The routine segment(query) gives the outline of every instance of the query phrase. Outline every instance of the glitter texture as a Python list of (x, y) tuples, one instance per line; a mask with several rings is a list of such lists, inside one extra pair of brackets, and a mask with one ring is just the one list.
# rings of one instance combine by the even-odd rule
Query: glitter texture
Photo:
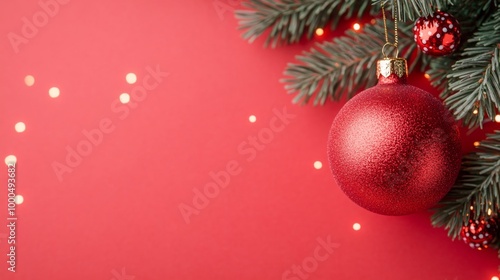
[(427, 92), (406, 83), (406, 79), (392, 75), (386, 78), (382, 76), (378, 85), (359, 94), (347, 103), (338, 114), (331, 127), (328, 143), (328, 155), (332, 172), (338, 184), (348, 197), (359, 205), (373, 212), (386, 215), (404, 215), (427, 209), (443, 198), (453, 185), (459, 171), (461, 162), (461, 147), (458, 127), (450, 113), (439, 100)]

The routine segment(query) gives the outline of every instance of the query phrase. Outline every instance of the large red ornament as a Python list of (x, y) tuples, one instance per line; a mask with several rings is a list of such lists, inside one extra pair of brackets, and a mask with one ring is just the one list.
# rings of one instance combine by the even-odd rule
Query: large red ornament
[(459, 47), (461, 36), (461, 31), (459, 23), (454, 17), (447, 13), (439, 11), (428, 17), (420, 17), (415, 23), (413, 31), (415, 41), (420, 49), (427, 54), (435, 56), (442, 56), (451, 54)]
[(498, 225), (494, 218), (487, 220), (483, 219), (479, 220), (470, 220), (468, 225), (462, 227), (460, 234), (464, 242), (473, 248), (480, 250), (487, 248), (495, 239), (497, 235), (498, 231)]
[(337, 115), (331, 127), (328, 143), (328, 155), (332, 172), (338, 184), (349, 198), (359, 205), (373, 212), (386, 215), (401, 215), (413, 213), (429, 208), (437, 203), (450, 190), (459, 172), (461, 161), (461, 146), (458, 127), (450, 113), (439, 100), (427, 92), (406, 83), (407, 68), (405, 59), (382, 59), (378, 64), (378, 85), (360, 93), (348, 102)]

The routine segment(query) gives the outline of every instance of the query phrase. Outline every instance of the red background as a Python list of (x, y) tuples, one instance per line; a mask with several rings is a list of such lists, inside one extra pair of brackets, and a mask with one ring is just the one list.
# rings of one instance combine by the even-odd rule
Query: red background
[[(2, 1), (0, 5), (0, 63), (1, 161), (9, 154), (17, 155), (17, 193), (23, 195), (25, 202), (17, 206), (17, 273), (7, 272), (7, 226), (0, 226), (0, 279), (108, 279), (302, 279), (296, 275), (282, 276), (295, 265), (310, 264), (320, 240), (330, 237), (337, 247), (306, 276), (311, 279), (488, 279), (497, 274), (498, 259), (494, 250), (474, 251), (460, 241), (451, 242), (444, 230), (431, 228), (428, 212), (402, 217), (387, 217), (370, 213), (350, 202), (335, 184), (326, 162), (326, 139), (331, 122), (343, 103), (330, 103), (323, 107), (293, 105), (279, 80), (287, 63), (294, 61), (294, 56), (314, 45), (313, 41), (272, 49), (262, 48), (262, 40), (250, 45), (241, 38), (233, 12), (239, 1), (173, 1), (169, 0), (121, 1), (72, 0), (65, 4), (25, 43), (20, 44), (17, 54), (8, 37), (11, 32), (22, 35), (23, 16), (33, 23), (33, 15), (43, 10), (37, 0)], [(115, 130), (104, 134), (101, 142), (59, 181), (53, 167), (54, 161), (64, 165), (68, 147), (74, 149), (86, 139), (81, 131), (98, 129), (102, 119), (109, 119)], [(224, 171), (228, 163), (236, 163), (239, 174), (229, 177), (229, 183), (186, 223), (178, 207), (182, 204), (193, 206), (194, 189), (201, 190), (213, 180), (208, 173)], [(143, 84), (148, 67), (170, 73), (135, 106), (116, 103), (120, 94)], [(266, 143), (244, 154), (238, 147), (250, 149), (250, 138), (268, 133), (276, 113), (284, 108), (295, 117), (281, 130), (267, 134)], [(0, 174), (4, 186), (0, 192), (0, 225), (7, 224), (7, 167)], [(124, 77), (129, 71), (138, 75), (137, 85), (128, 85)], [(430, 89), (420, 73), (410, 79), (424, 88)], [(58, 98), (49, 98), (48, 89), (55, 86), (62, 92)], [(29, 74), (37, 79), (33, 87), (25, 86), (24, 77)], [(16, 133), (13, 125), (21, 121), (26, 124), (26, 132)], [(473, 136), (463, 142), (467, 151), (480, 137)], [(130, 108), (126, 116), (112, 108), (112, 104)], [(334, 34), (328, 32), (320, 41), (343, 33), (341, 28)], [(314, 161), (322, 161), (323, 169), (313, 168)], [(353, 223), (361, 224), (361, 231), (353, 230)], [(249, 122), (249, 115), (256, 115), (256, 123)], [(354, 21), (347, 21), (342, 28), (350, 27)]]

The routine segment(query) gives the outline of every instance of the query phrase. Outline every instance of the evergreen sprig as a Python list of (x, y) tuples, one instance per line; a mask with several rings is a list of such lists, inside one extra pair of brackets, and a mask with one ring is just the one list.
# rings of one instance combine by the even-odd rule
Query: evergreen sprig
[(455, 93), (446, 98), (445, 102), (454, 113), (457, 119), (463, 119), (465, 124), (470, 127), (477, 126), (482, 126), (485, 116), (493, 120), (500, 105), (500, 10), (497, 10), (491, 19), (482, 24), (472, 38), (468, 40), (468, 44), (473, 46), (465, 48), (462, 54), (462, 58), (455, 63), (452, 67), (452, 71), (447, 75), (449, 90)]
[(286, 44), (298, 42), (304, 34), (307, 34), (307, 38), (311, 38), (317, 28), (324, 27), (330, 22), (332, 29), (336, 27), (340, 19), (344, 18), (348, 18), (356, 14), (359, 19), (369, 6), (369, 1), (361, 0), (250, 0), (242, 4), (249, 10), (244, 10), (236, 11), (236, 17), (239, 21), (239, 28), (245, 30), (243, 38), (252, 42), (267, 30), (271, 30), (265, 42), (266, 46), (270, 44), (274, 47), (279, 44), (285, 43)]
[[(375, 85), (377, 81), (376, 76), (376, 61), (382, 58), (381, 48), (385, 43), (383, 22), (380, 18), (372, 25), (367, 25), (360, 33), (350, 30), (346, 32), (346, 36), (336, 38), (331, 42), (326, 42), (297, 57), (298, 63), (289, 63), (284, 74), (289, 77), (282, 80), (286, 85), (285, 87), (289, 93), (298, 93), (294, 100), (295, 104), (301, 100), (306, 103), (317, 93), (313, 104), (324, 104), (328, 97), (333, 100), (340, 100), (345, 93), (349, 99), (361, 89)], [(400, 57), (408, 57), (416, 50), (410, 25), (401, 24), (400, 29), (399, 49), (403, 50)], [(411, 60), (410, 71), (419, 63), (423, 62), (421, 53), (417, 53), (416, 57)], [(390, 22), (388, 27), (393, 27)]]
[[(265, 43), (266, 47), (270, 44), (274, 47), (280, 44), (288, 44), (298, 42), (305, 33), (307, 38), (311, 38), (317, 28), (324, 27), (330, 22), (333, 30), (341, 19), (351, 18), (354, 14), (359, 19), (368, 9), (373, 14), (378, 14), (380, 11), (380, 7), (383, 1), (389, 8), (393, 6), (393, 0), (374, 0), (370, 1), (362, 0), (251, 0), (242, 3), (246, 10), (239, 10), (235, 12), (236, 17), (239, 21), (239, 28), (245, 30), (242, 37), (252, 42), (269, 30)], [(399, 19), (403, 21), (414, 20), (420, 16), (426, 16), (432, 14), (436, 9), (440, 9), (446, 6), (450, 0), (395, 0), (400, 8), (398, 12)], [(498, 1), (496, 0), (486, 0), (489, 1)]]
[(398, 18), (402, 21), (415, 21), (419, 17), (426, 16), (430, 15), (436, 11), (444, 8), (451, 4), (451, 0), (372, 0), (372, 6), (379, 7), (383, 4), (393, 9), (395, 2), (398, 7)]
[(432, 222), (434, 226), (440, 227), (444, 226), (448, 231), (448, 235), (455, 239), (458, 236), (463, 225), (467, 225), (470, 218), (477, 219), (480, 217), (487, 219), (498, 214), (500, 202), (500, 131), (495, 131), (494, 134), (488, 135), (487, 139), (480, 143), (478, 152), (472, 153), (464, 157), (461, 173), (455, 185), (445, 198), (441, 201), (432, 217)]
[[(455, 17), (460, 23), (462, 32), (461, 33), (461, 38), (471, 38), (485, 20), (487, 20), (496, 9), (497, 5), (497, 0), (484, 0), (480, 1), (476, 0), (462, 0), (462, 2), (451, 6), (447, 11)], [(475, 46), (468, 42), (462, 42), (458, 50), (453, 54), (449, 56), (439, 57), (434, 57), (430, 63), (429, 68), (426, 73), (429, 75), (431, 84), (441, 92), (440, 96), (443, 100), (453, 94), (453, 91), (449, 88), (448, 75), (452, 73), (452, 67), (454, 63), (462, 57), (462, 51), (466, 48)], [(474, 114), (468, 114), (465, 118), (465, 123), (477, 123), (477, 120), (473, 120), (478, 117)], [(469, 7), (465, 10), (463, 6)]]

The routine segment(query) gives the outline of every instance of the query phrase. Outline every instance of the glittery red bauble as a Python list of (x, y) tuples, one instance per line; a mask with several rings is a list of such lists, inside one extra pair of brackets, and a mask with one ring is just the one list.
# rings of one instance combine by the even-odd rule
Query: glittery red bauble
[(348, 102), (337, 115), (331, 127), (328, 143), (328, 155), (332, 172), (338, 184), (348, 197), (359, 205), (373, 212), (386, 215), (401, 215), (413, 213), (432, 207), (450, 190), (459, 172), (461, 161), (461, 146), (458, 127), (450, 113), (439, 100), (427, 92), (416, 87), (406, 84), (406, 77), (400, 78), (394, 74), (386, 78), (381, 76), (378, 85), (360, 93)]
[(427, 54), (435, 56), (442, 56), (451, 54), (457, 49), (460, 43), (461, 33), (459, 22), (451, 15), (445, 12), (438, 11), (428, 17), (420, 17), (415, 23), (413, 31), (415, 41), (420, 49)]
[(498, 231), (498, 225), (494, 219), (486, 220), (482, 219), (480, 220), (470, 220), (468, 225), (462, 227), (460, 234), (465, 243), (469, 245), (471, 248), (475, 248), (480, 250), (488, 247), (495, 239), (497, 235)]

